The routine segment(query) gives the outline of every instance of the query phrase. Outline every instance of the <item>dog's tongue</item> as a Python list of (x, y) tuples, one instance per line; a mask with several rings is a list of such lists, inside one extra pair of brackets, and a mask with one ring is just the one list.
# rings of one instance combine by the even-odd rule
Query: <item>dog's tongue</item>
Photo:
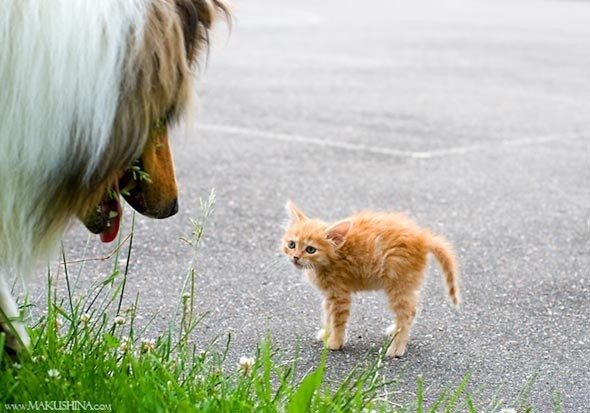
[(116, 237), (119, 231), (121, 214), (122, 212), (119, 198), (120, 196), (117, 183), (114, 188), (116, 195), (115, 199), (108, 196), (102, 201), (101, 206), (102, 211), (108, 218), (107, 223), (104, 229), (100, 234), (100, 238), (102, 242), (107, 243), (112, 242)]

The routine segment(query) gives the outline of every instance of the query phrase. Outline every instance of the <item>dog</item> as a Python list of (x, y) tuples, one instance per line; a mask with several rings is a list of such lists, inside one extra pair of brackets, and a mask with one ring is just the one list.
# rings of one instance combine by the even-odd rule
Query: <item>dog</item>
[[(29, 346), (30, 340), (18, 316), (19, 312), (8, 285), (9, 275), (25, 276), (31, 273), (35, 265), (47, 261), (71, 220), (77, 216), (91, 232), (99, 234), (102, 241), (109, 242), (117, 237), (121, 212), (120, 195), (138, 212), (153, 218), (166, 218), (178, 212), (177, 189), (167, 131), (179, 117), (191, 96), (192, 70), (198, 58), (208, 46), (208, 32), (219, 15), (229, 16), (227, 4), (222, 0), (53, 0), (7, 0), (0, 15), (0, 202), (0, 331), (6, 333), (5, 347), (15, 353)], [(145, 171), (150, 178), (138, 179), (137, 169)]]

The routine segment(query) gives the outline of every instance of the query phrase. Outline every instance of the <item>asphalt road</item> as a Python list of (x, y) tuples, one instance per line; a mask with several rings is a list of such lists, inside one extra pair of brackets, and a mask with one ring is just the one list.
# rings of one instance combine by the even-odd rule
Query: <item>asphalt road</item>
[[(420, 223), (446, 235), (456, 246), (461, 261), (463, 306), (456, 312), (446, 298), (439, 270), (432, 261), (423, 290), (422, 309), (416, 321), (406, 357), (387, 363), (384, 373), (389, 379), (404, 375), (391, 401), (409, 400), (422, 374), (430, 403), (447, 384), (455, 386), (470, 372), (469, 390), (483, 406), (495, 396), (513, 401), (529, 376), (539, 373), (530, 397), (539, 411), (550, 411), (559, 390), (565, 411), (587, 411), (590, 406), (590, 338), (588, 334), (590, 306), (590, 23), (590, 3), (563, 1), (320, 1), (243, 0), (237, 3), (233, 31), (219, 30), (207, 64), (202, 66), (195, 108), (188, 122), (176, 130), (174, 142), (182, 209), (176, 217), (161, 222), (138, 218), (128, 289), (129, 302), (140, 292), (140, 313), (144, 320), (158, 314), (150, 333), (156, 334), (166, 327), (175, 309), (191, 251), (178, 239), (190, 232), (189, 218), (199, 216), (199, 198), (206, 198), (211, 188), (217, 190), (217, 204), (199, 253), (196, 306), (199, 312), (210, 311), (193, 338), (204, 346), (215, 337), (232, 333), (231, 361), (255, 351), (256, 343), (270, 332), (276, 346), (292, 354), (299, 339), (302, 372), (318, 363), (322, 346), (313, 339), (320, 322), (320, 297), (278, 252), (285, 218), (284, 203), (290, 197), (308, 214), (334, 220), (361, 209), (406, 211)], [(349, 370), (368, 353), (375, 356), (391, 318), (383, 296), (373, 292), (354, 298), (346, 350), (329, 354), (328, 363), (332, 379)], [(80, 257), (86, 233), (78, 224), (64, 240), (70, 258)], [(87, 265), (80, 285), (108, 275), (110, 265)], [(33, 299), (43, 299), (43, 270), (32, 285)], [(110, 247), (92, 243), (90, 256), (104, 256)]]

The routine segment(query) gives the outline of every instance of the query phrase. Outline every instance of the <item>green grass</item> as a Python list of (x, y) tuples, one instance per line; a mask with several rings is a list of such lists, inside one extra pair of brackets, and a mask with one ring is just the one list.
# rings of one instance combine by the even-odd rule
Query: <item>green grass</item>
[[(386, 396), (394, 383), (385, 379), (382, 370), (385, 363), (383, 352), (377, 357), (360, 361), (346, 376), (334, 383), (327, 379), (327, 353), (326, 349), (316, 368), (304, 374), (298, 372), (297, 348), (288, 352), (274, 348), (270, 337), (259, 344), (255, 354), (235, 364), (226, 359), (232, 341), (229, 334), (222, 350), (212, 344), (206, 348), (199, 348), (190, 341), (190, 334), (197, 329), (202, 316), (194, 313), (193, 304), (196, 293), (194, 284), (197, 255), (207, 220), (212, 212), (215, 200), (214, 193), (202, 204), (202, 216), (192, 222), (191, 236), (183, 240), (194, 252), (193, 258), (188, 265), (184, 285), (179, 295), (176, 313), (168, 329), (152, 341), (147, 335), (153, 319), (140, 329), (137, 325), (138, 296), (129, 310), (123, 310), (122, 306), (133, 242), (133, 223), (131, 234), (120, 241), (127, 249), (126, 268), (118, 268), (120, 248), (112, 255), (113, 269), (111, 276), (95, 284), (85, 293), (77, 296), (76, 288), (83, 265), (77, 275), (71, 275), (66, 264), (64, 274), (68, 294), (59, 297), (52, 274), (48, 275), (47, 311), (30, 330), (32, 344), (30, 353), (23, 353), (17, 362), (0, 352), (0, 411), (47, 410), (97, 410), (123, 412), (248, 412), (252, 411), (269, 412), (435, 412), (476, 411), (470, 395), (465, 393), (468, 376), (455, 389), (442, 392), (435, 401), (426, 406), (422, 378), (418, 379), (415, 403), (403, 406)], [(0, 349), (4, 338), (3, 333), (0, 337)], [(559, 399), (555, 409), (559, 412)]]

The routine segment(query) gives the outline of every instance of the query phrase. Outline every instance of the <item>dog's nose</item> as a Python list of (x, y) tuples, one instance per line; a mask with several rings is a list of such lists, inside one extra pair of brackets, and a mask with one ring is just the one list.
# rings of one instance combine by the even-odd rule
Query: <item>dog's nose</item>
[(178, 198), (175, 198), (171, 206), (170, 211), (168, 216), (172, 216), (176, 214), (177, 213), (179, 209)]

